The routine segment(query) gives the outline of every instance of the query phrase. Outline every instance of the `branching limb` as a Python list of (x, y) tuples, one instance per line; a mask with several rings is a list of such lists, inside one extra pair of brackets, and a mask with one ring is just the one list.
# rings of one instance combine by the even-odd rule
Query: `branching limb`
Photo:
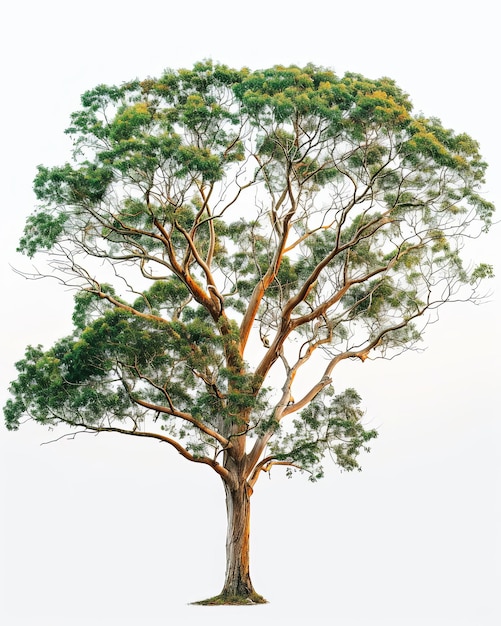
[(195, 463), (201, 463), (209, 466), (221, 476), (225, 481), (230, 479), (229, 472), (212, 458), (203, 456), (198, 457), (192, 454), (176, 440), (160, 433), (136, 430), (132, 430), (115, 427), (95, 426), (82, 423), (73, 422), (59, 418), (63, 422), (74, 427), (83, 428), (87, 431), (98, 433), (103, 432), (117, 433), (127, 435), (138, 437), (152, 438), (171, 445), (178, 453), (186, 459)]
[(164, 406), (152, 403), (135, 396), (130, 388), (124, 383), (126, 389), (129, 396), (134, 403), (156, 413), (169, 415), (183, 420), (193, 425), (206, 435), (216, 440), (225, 448), (232, 447), (230, 440), (200, 421), (195, 419), (191, 414), (181, 411), (175, 408), (170, 397), (165, 388), (157, 384), (149, 378), (143, 375), (136, 369), (139, 378), (147, 382), (164, 396), (169, 406)]
[(268, 456), (255, 466), (255, 467), (247, 480), (248, 485), (253, 488), (262, 472), (268, 473), (274, 466), (284, 466), (293, 468), (302, 471), (306, 471), (311, 474), (311, 472), (293, 462), (282, 460), (278, 460), (272, 456)]

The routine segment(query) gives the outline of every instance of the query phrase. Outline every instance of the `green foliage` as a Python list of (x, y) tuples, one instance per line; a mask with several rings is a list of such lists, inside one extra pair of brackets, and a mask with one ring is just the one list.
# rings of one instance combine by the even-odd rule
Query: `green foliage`
[(37, 199), (52, 204), (71, 204), (86, 203), (93, 204), (101, 201), (112, 178), (111, 170), (98, 164), (85, 161), (75, 170), (69, 163), (62, 167), (47, 168), (43, 166), (38, 166), (38, 173), (34, 183), (34, 189)]
[(51, 249), (58, 240), (63, 232), (65, 223), (68, 218), (67, 214), (62, 213), (56, 216), (43, 212), (40, 212), (29, 217), (25, 228), (24, 235), (21, 239), (17, 250), (24, 253), (31, 258), (40, 250)]
[(340, 468), (347, 471), (360, 468), (357, 458), (361, 451), (369, 451), (368, 442), (378, 436), (376, 430), (365, 430), (362, 421), (364, 413), (360, 408), (361, 398), (354, 389), (348, 388), (342, 393), (333, 397), (327, 392), (320, 394), (300, 413), (300, 419), (293, 420), (293, 429), (277, 437), (270, 449), (277, 460), (290, 462), (291, 466), (308, 472), (310, 480), (314, 481), (322, 477), (324, 471), (321, 462), (327, 452), (331, 454)]
[[(389, 77), (372, 80), (351, 72), (339, 77), (328, 68), (283, 66), (254, 71), (202, 61), (190, 69), (166, 70), (161, 77), (135, 80), (116, 86), (100, 85), (86, 92), (66, 131), (74, 143), (73, 160), (61, 166), (39, 166), (33, 185), (39, 205), (28, 221), (18, 249), (32, 257), (41, 251), (55, 256), (63, 282), (76, 286), (73, 333), (47, 350), (29, 347), (21, 362), (5, 410), (7, 428), (16, 429), (26, 414), (43, 424), (63, 423), (96, 429), (119, 427), (135, 433), (145, 427), (181, 442), (186, 454), (215, 466), (234, 456), (240, 461), (246, 446), (234, 443), (252, 435), (262, 455), (269, 438), (273, 460), (309, 472), (312, 480), (322, 476), (322, 458), (329, 453), (343, 470), (358, 469), (358, 457), (376, 433), (363, 427), (359, 396), (351, 388), (333, 398), (314, 366), (306, 377), (298, 374), (317, 350), (333, 366), (346, 359), (381, 356), (405, 350), (422, 336), (417, 321), (455, 293), (468, 299), (493, 270), (488, 264), (466, 264), (461, 256), (463, 239), (489, 230), (494, 208), (480, 193), (486, 170), (477, 142), (464, 133), (456, 134), (436, 119), (413, 114), (410, 98)], [(292, 423), (287, 403), (298, 380), (309, 386), (310, 402)], [(269, 386), (276, 372), (283, 376), (278, 400)]]

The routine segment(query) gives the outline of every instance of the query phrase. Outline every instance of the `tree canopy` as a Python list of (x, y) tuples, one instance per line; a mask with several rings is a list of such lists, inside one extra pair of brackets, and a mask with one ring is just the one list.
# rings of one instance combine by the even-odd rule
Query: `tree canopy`
[(10, 388), (13, 396), (4, 409), (8, 429), (16, 430), (25, 415), (44, 425), (62, 424), (91, 431), (112, 431), (166, 441), (187, 459), (212, 467), (231, 488), (240, 483), (252, 490), (261, 473), (277, 465), (306, 472), (313, 481), (321, 476), (326, 452), (346, 471), (359, 467), (358, 455), (377, 434), (364, 428), (360, 397), (353, 388), (335, 392), (332, 386), (335, 366), (348, 359), (392, 356), (415, 346), (432, 311), (448, 301), (477, 299), (479, 282), (493, 272), (489, 265), (470, 266), (461, 256), (465, 240), (488, 231), (494, 207), (480, 195), (486, 168), (474, 139), (445, 128), (439, 120), (414, 113), (409, 97), (389, 78), (372, 80), (351, 72), (339, 78), (333, 71), (313, 65), (236, 70), (206, 60), (189, 69), (168, 70), (161, 76), (86, 91), (66, 133), (73, 139), (73, 160), (61, 166), (39, 166), (34, 188), (39, 205), (28, 221), (18, 249), (30, 256), (47, 253), (51, 272), (75, 291), (74, 332), (48, 349), (29, 347)]

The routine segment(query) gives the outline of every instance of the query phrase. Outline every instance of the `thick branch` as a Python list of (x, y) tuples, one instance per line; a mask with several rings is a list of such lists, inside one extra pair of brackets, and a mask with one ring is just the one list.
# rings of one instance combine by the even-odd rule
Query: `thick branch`
[(290, 228), (290, 223), (296, 209), (296, 205), (293, 197), (289, 177), (288, 184), (278, 201), (282, 203), (288, 193), (291, 201), (291, 208), (282, 219), (279, 229), (278, 227), (279, 219), (276, 213), (276, 205), (272, 210), (275, 231), (279, 234), (279, 240), (274, 254), (267, 271), (256, 285), (249, 301), (247, 309), (240, 326), (240, 353), (243, 354), (246, 345), (262, 299), (266, 291), (275, 279), (278, 273), (286, 248), (286, 244)]
[(213, 279), (205, 263), (200, 257), (197, 250), (188, 233), (177, 224), (178, 229), (185, 235), (193, 253), (196, 254), (197, 261), (201, 268), (208, 271), (207, 275), (209, 282), (212, 286), (211, 293), (214, 293), (214, 297), (209, 296), (192, 277), (188, 270), (187, 266), (181, 266), (175, 256), (170, 239), (169, 235), (158, 219), (154, 220), (155, 225), (163, 235), (163, 242), (166, 247), (168, 255), (174, 271), (190, 291), (196, 301), (206, 308), (214, 319), (217, 320), (221, 313), (221, 298), (217, 295)]
[[(177, 410), (171, 405), (169, 409), (166, 407), (154, 404), (133, 396), (129, 390), (127, 391), (134, 402), (142, 407), (158, 413), (162, 413), (179, 418), (193, 425), (205, 434), (219, 442), (225, 449), (231, 447), (231, 441), (225, 437), (194, 418), (188, 413)], [(170, 404), (170, 400), (167, 396), (165, 390), (149, 381), (152, 385), (166, 396)]]
[(179, 454), (188, 460), (194, 462), (208, 465), (222, 477), (225, 481), (230, 479), (229, 472), (222, 466), (213, 459), (206, 457), (196, 457), (187, 450), (177, 441), (165, 435), (158, 433), (144, 431), (123, 429), (115, 427), (94, 426), (82, 423), (71, 422), (67, 420), (60, 420), (72, 426), (81, 427), (94, 432), (110, 432), (139, 437), (143, 437), (155, 439), (167, 443), (176, 449)]

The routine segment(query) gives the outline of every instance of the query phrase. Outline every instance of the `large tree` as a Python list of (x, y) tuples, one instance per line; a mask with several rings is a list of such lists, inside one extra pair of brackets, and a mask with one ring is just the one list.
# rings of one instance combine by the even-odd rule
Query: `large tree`
[(476, 299), (480, 280), (492, 272), (488, 265), (467, 266), (460, 254), (466, 238), (477, 236), (488, 229), (493, 207), (478, 194), (486, 168), (474, 139), (443, 127), (439, 120), (414, 114), (408, 97), (391, 79), (370, 80), (351, 72), (339, 79), (331, 70), (315, 67), (275, 67), (263, 71), (237, 70), (203, 61), (190, 70), (166, 71), (161, 77), (114, 86), (100, 85), (82, 96), (82, 109), (73, 114), (67, 132), (74, 140), (73, 160), (59, 167), (40, 166), (33, 185), (40, 205), (28, 220), (19, 248), (29, 256), (46, 253), (51, 273), (75, 290), (74, 331), (50, 348), (28, 347), (4, 410), (8, 429), (16, 430), (22, 419), (94, 432), (112, 432), (160, 440), (192, 462), (212, 468), (224, 485), (228, 518), (226, 575), (222, 592), (213, 602), (263, 602), (253, 589), (249, 572), (249, 501), (259, 477), (275, 466), (306, 473), (314, 481), (323, 475), (322, 460), (327, 453), (344, 470), (359, 468), (358, 457), (377, 433), (364, 427), (359, 395), (352, 388), (335, 393), (331, 387), (336, 366), (346, 360), (394, 356), (415, 346), (434, 309), (449, 301)]

